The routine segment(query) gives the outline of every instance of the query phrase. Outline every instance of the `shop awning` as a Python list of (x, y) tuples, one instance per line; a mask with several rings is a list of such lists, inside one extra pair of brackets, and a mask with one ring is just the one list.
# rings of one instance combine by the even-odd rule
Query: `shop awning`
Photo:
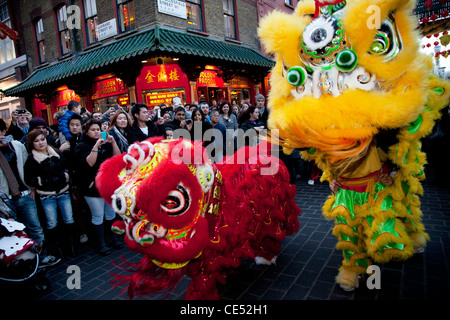
[(32, 74), (19, 84), (3, 91), (6, 96), (24, 96), (31, 92), (38, 92), (41, 87), (45, 86), (56, 85), (69, 78), (104, 68), (112, 65), (146, 57), (152, 53), (194, 56), (206, 58), (210, 60), (223, 61), (266, 69), (270, 69), (274, 65), (274, 61), (264, 56), (253, 48), (233, 44), (192, 34), (182, 32), (156, 25), (150, 29), (126, 37), (79, 54), (77, 58), (68, 60), (35, 70)]

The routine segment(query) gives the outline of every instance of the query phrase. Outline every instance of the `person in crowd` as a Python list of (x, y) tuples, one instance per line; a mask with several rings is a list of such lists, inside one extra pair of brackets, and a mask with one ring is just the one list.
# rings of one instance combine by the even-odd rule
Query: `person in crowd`
[(169, 113), (172, 120), (173, 118), (173, 107), (169, 107), (164, 103), (163, 103), (159, 105), (161, 111), (161, 115), (163, 115), (167, 113)]
[(74, 100), (70, 100), (67, 105), (67, 109), (65, 113), (62, 117), (59, 118), (58, 123), (59, 131), (64, 135), (66, 139), (70, 137), (71, 137), (71, 135), (69, 131), (68, 124), (67, 125), (68, 120), (74, 113), (79, 114), (81, 113), (81, 107), (80, 103)]
[(103, 132), (107, 132), (110, 125), (110, 123), (108, 119), (101, 118), (103, 119), (100, 120), (101, 126), (101, 131)]
[(59, 148), (65, 159), (67, 164), (70, 181), (70, 193), (74, 219), (77, 226), (77, 231), (79, 234), (79, 241), (81, 245), (88, 241), (86, 224), (87, 225), (87, 219), (90, 215), (89, 208), (78, 187), (78, 182), (80, 178), (76, 173), (75, 148), (78, 143), (81, 142), (82, 134), (82, 125), (83, 121), (81, 116), (75, 114), (71, 116), (68, 122), (70, 132), (72, 136), (63, 144)]
[(265, 105), (265, 98), (262, 94), (258, 94), (255, 96), (256, 106), (259, 111), (260, 120), (267, 126), (267, 122), (269, 114), (269, 110), (268, 109)]
[(211, 102), (211, 106), (210, 107), (211, 111), (214, 110), (218, 110), (218, 105), (217, 100), (213, 99)]
[(220, 162), (226, 152), (226, 127), (219, 123), (220, 114), (218, 110), (212, 110), (210, 114), (210, 119), (213, 131), (214, 142), (214, 147), (213, 151), (214, 151), (211, 155), (211, 159), (215, 162)]
[(204, 137), (207, 130), (212, 129), (212, 126), (210, 122), (205, 119), (204, 115), (199, 107), (196, 107), (192, 112), (193, 124), (190, 128), (191, 139), (192, 141), (199, 140), (203, 141), (203, 145), (205, 148), (212, 142), (211, 140), (205, 141)]
[[(175, 110), (179, 107), (183, 107), (185, 111), (185, 119), (191, 119), (192, 115), (192, 113), (188, 110), (185, 107), (182, 102), (180, 97), (177, 96), (172, 98), (172, 104), (173, 110)], [(175, 117), (175, 111), (174, 113), (174, 119)]]
[(201, 102), (199, 106), (204, 116), (204, 120), (205, 119), (210, 122), (210, 110), (209, 105), (205, 102)]
[(61, 259), (55, 257), (47, 254), (45, 243), (45, 236), (38, 215), (36, 204), (34, 199), (34, 195), (26, 184), (24, 177), (24, 166), (28, 156), (25, 146), (17, 140), (5, 141), (6, 123), (0, 118), (0, 189), (9, 198), (5, 200), (10, 209), (11, 208), (15, 215), (13, 218), (24, 224), (27, 229), (27, 233), (38, 245), (38, 250), (41, 254), (40, 267), (52, 266), (58, 263)]
[(81, 116), (83, 122), (87, 121), (88, 119), (92, 118), (92, 116), (90, 112), (84, 107), (82, 107), (80, 112), (80, 116)]
[(240, 112), (240, 109), (238, 104), (234, 104), (231, 106), (231, 110), (232, 114), (234, 114), (236, 118), (237, 118)]
[(131, 144), (137, 141), (142, 141), (150, 137), (159, 136), (165, 136), (164, 120), (162, 117), (158, 119), (156, 125), (149, 121), (149, 116), (148, 109), (147, 105), (141, 103), (137, 103), (133, 105), (131, 112), (134, 120), (132, 125), (129, 130), (128, 135), (128, 139), (130, 144)]
[(99, 120), (99, 122), (102, 118), (102, 113), (98, 111), (92, 113), (92, 117), (90, 118), (97, 120)]
[(220, 123), (228, 129), (236, 130), (238, 129), (238, 125), (236, 116), (231, 112), (230, 105), (228, 101), (221, 101), (219, 104), (219, 108), (218, 108), (220, 116), (219, 117), (219, 123)]
[(166, 127), (166, 139), (173, 139), (173, 128), (171, 127)]
[(116, 112), (111, 121), (111, 124), (108, 129), (108, 133), (113, 137), (117, 144), (121, 153), (126, 152), (129, 146), (128, 137), (128, 132), (130, 128), (132, 123), (130, 118), (126, 112), (122, 110)]
[(166, 124), (172, 121), (173, 121), (173, 119), (170, 113), (168, 112), (167, 112), (163, 114), (164, 124)]
[(219, 117), (219, 123), (223, 125), (227, 129), (226, 134), (226, 149), (230, 152), (237, 149), (236, 148), (235, 132), (238, 128), (238, 124), (236, 116), (231, 112), (230, 105), (228, 101), (221, 101), (218, 108), (220, 116)]
[[(241, 125), (241, 129), (245, 132), (249, 130), (255, 130), (258, 135), (257, 134), (258, 137), (262, 130), (267, 129), (267, 127), (265, 123), (259, 119), (259, 109), (256, 107), (252, 106), (247, 109), (246, 113), (248, 114), (248, 120), (247, 120)], [(246, 139), (245, 144), (246, 145), (251, 145), (252, 143), (251, 141)], [(256, 142), (256, 144), (259, 140), (259, 137)]]
[(175, 109), (174, 114), (174, 120), (171, 122), (167, 123), (167, 127), (168, 126), (174, 129), (172, 130), (182, 129), (186, 129), (190, 131), (190, 129), (192, 126), (192, 121), (188, 119), (187, 121), (185, 118), (185, 111), (184, 107), (180, 106)]
[(102, 114), (102, 116), (101, 120), (105, 120), (109, 122), (107, 123), (110, 123), (112, 118), (117, 111), (119, 106), (115, 105), (110, 107), (109, 108), (106, 112)]
[[(29, 154), (24, 166), (25, 181), (33, 190), (40, 199), (45, 214), (47, 239), (57, 248), (57, 244), (60, 240), (59, 231), (57, 227), (58, 223), (58, 208), (61, 213), (64, 226), (64, 239), (61, 239), (65, 246), (61, 248), (69, 257), (76, 257), (74, 237), (75, 233), (75, 226), (69, 192), (69, 176), (64, 157), (60, 154), (48, 144), (46, 135), (43, 130), (35, 129), (28, 133), (27, 147)], [(58, 248), (53, 255), (60, 256)]]
[(234, 109), (235, 108), (239, 109), (239, 106), (236, 100), (234, 99), (232, 99), (230, 108), (232, 112)]
[[(29, 123), (29, 132), (30, 132), (35, 129), (39, 129), (45, 132), (47, 139), (48, 143), (53, 147), (55, 148), (59, 148), (61, 141), (55, 138), (55, 135), (51, 129), (45, 121), (45, 120), (39, 117), (33, 117)], [(26, 145), (28, 138), (28, 134), (27, 134), (21, 138), (20, 142), (25, 145)]]
[(76, 174), (80, 175), (79, 187), (90, 209), (92, 216), (92, 223), (97, 240), (99, 253), (103, 255), (109, 255), (111, 250), (105, 245), (104, 230), (105, 232), (104, 223), (106, 224), (106, 229), (113, 241), (113, 247), (119, 249), (122, 245), (117, 235), (111, 231), (112, 224), (114, 223), (116, 216), (114, 209), (101, 197), (95, 184), (95, 178), (101, 164), (106, 160), (116, 155), (121, 153), (112, 135), (107, 134), (107, 140), (101, 139), (101, 123), (96, 120), (89, 120), (83, 127), (83, 137), (81, 142), (76, 145), (75, 150), (75, 160), (78, 165)]
[(244, 122), (249, 119), (249, 114), (247, 111), (250, 106), (251, 105), (247, 102), (243, 102), (241, 106), (241, 109), (238, 115), (237, 116), (238, 122), (238, 126), (241, 127)]
[(17, 109), (12, 112), (11, 117), (11, 123), (5, 135), (12, 135), (15, 140), (19, 141), (28, 133), (29, 129), (29, 122), (31, 121), (32, 117), (31, 113), (26, 109)]

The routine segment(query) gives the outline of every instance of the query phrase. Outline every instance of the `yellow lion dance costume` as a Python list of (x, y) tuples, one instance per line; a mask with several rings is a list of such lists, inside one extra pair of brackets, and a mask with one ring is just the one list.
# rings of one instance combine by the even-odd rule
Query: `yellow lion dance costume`
[(324, 217), (336, 220), (333, 233), (338, 239), (337, 249), (343, 250), (343, 262), (335, 281), (346, 291), (358, 287), (358, 275), (363, 274), (371, 263), (385, 263), (393, 259), (403, 260), (424, 249), (428, 238), (421, 220), (420, 202), (418, 197), (423, 191), (420, 181), (425, 178), (423, 170), (427, 158), (421, 150), (421, 139), (430, 133), (441, 109), (450, 103), (450, 83), (431, 75), (433, 65), (430, 58), (419, 52), (419, 37), (413, 12), (415, 0), (334, 0), (300, 1), (294, 13), (288, 14), (275, 11), (269, 14), (261, 21), (258, 33), (267, 51), (274, 54), (276, 62), (271, 74), (269, 100), (270, 117), (268, 121), (270, 129), (277, 129), (285, 152), (289, 153), (299, 147), (304, 158), (315, 161), (323, 173), (321, 180), (330, 182), (333, 192), (323, 207)]

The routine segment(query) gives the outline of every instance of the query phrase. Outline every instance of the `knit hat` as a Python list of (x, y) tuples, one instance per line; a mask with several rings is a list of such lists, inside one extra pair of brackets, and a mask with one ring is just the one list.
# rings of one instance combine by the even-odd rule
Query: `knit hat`
[(37, 127), (40, 126), (48, 127), (48, 126), (44, 119), (43, 119), (39, 117), (34, 117), (30, 120), (29, 125), (29, 132), (30, 132)]
[(263, 99), (265, 102), (265, 97), (261, 94), (257, 94), (255, 97), (256, 102), (258, 99)]

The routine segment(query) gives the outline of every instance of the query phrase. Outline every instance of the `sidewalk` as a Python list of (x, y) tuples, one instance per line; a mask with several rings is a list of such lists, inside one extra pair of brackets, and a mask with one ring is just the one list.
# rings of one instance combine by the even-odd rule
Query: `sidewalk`
[[(445, 189), (424, 183), (424, 194), (421, 198), (423, 215), (423, 220), (431, 239), (428, 243), (425, 253), (416, 255), (406, 262), (392, 262), (381, 266), (381, 289), (369, 289), (364, 285), (359, 289), (349, 293), (342, 290), (333, 282), (342, 259), (341, 252), (335, 249), (336, 239), (331, 232), (333, 221), (324, 220), (320, 210), (330, 191), (327, 184), (308, 185), (306, 181), (300, 180), (297, 184), (296, 202), (302, 210), (300, 221), (301, 228), (299, 232), (289, 237), (283, 242), (282, 249), (275, 266), (258, 266), (252, 261), (244, 261), (237, 273), (227, 277), (227, 285), (218, 287), (223, 300), (405, 300), (444, 299), (450, 297), (449, 273), (450, 251), (450, 189)], [(67, 258), (58, 266), (47, 271), (47, 276), (51, 284), (50, 292), (38, 299), (43, 300), (128, 300), (126, 293), (120, 294), (126, 285), (115, 288), (110, 284), (112, 272), (123, 273), (112, 262), (121, 263), (121, 256), (131, 262), (137, 262), (140, 258), (139, 254), (129, 251), (126, 247), (106, 257), (99, 256), (89, 244), (81, 250), (77, 258)], [(171, 300), (182, 300), (190, 280), (186, 275), (174, 290), (165, 298)], [(72, 264), (79, 267), (81, 278), (80, 289), (69, 289), (66, 282), (73, 273), (67, 271)], [(164, 298), (162, 294), (135, 298), (135, 300), (151, 300)]]

